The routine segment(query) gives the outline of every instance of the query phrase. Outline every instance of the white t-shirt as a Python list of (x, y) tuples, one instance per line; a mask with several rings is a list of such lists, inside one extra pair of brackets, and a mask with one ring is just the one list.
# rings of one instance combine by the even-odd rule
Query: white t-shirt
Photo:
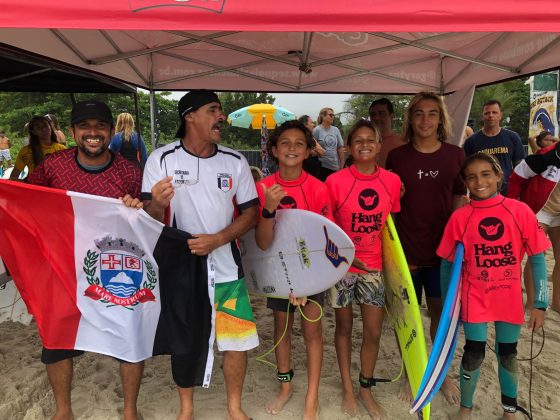
[[(173, 184), (175, 188), (175, 194), (171, 201), (166, 219), (170, 226), (195, 234), (213, 234), (222, 230), (232, 223), (235, 209), (243, 210), (258, 204), (258, 198), (254, 182), (246, 159), (242, 154), (221, 145), (216, 145), (215, 153), (208, 157), (200, 158), (187, 151), (179, 140), (154, 151), (147, 160), (143, 175), (142, 194), (144, 198), (150, 197), (152, 186), (166, 176), (173, 176)], [(216, 263), (216, 283), (222, 283), (236, 280), (243, 276), (240, 255), (236, 242), (232, 241), (213, 251), (211, 255)]]

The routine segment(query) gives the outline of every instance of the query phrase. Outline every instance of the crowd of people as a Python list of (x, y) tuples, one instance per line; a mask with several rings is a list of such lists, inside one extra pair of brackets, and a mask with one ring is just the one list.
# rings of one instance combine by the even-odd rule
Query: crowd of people
[[(459, 385), (449, 376), (444, 379), (441, 391), (449, 403), (458, 405), (457, 419), (470, 418), (486, 345), (488, 323), (495, 323), (503, 418), (514, 418), (517, 407), (517, 377), (516, 348), (521, 326), (526, 322), (531, 330), (542, 328), (548, 303), (545, 252), (552, 245), (555, 259), (560, 256), (560, 196), (556, 188), (560, 172), (559, 142), (549, 133), (540, 134), (533, 143), (537, 153), (525, 158), (519, 134), (501, 127), (502, 105), (494, 99), (483, 107), (483, 127), (469, 136), (462, 147), (449, 144), (451, 121), (441, 96), (423, 91), (412, 98), (404, 114), (402, 136), (393, 131), (394, 108), (386, 97), (371, 103), (368, 119), (357, 121), (345, 138), (334, 124), (334, 109), (323, 107), (315, 123), (308, 115), (278, 126), (267, 143), (267, 152), (279, 170), (263, 179), (259, 168), (250, 168), (243, 154), (219, 144), (225, 118), (218, 95), (208, 90), (192, 90), (182, 97), (178, 105), (180, 123), (176, 141), (153, 151), (150, 157), (129, 113), (120, 114), (115, 123), (110, 109), (103, 102), (83, 101), (73, 106), (69, 131), (77, 146), (66, 150), (65, 139), (53, 114), (32, 117), (28, 125), (29, 143), (17, 154), (11, 178), (16, 180), (27, 166), (27, 183), (122, 199), (126, 206), (144, 209), (152, 218), (192, 234), (187, 243), (191, 254), (210, 257), (216, 272), (214, 290), (216, 344), (224, 356), (222, 368), (226, 385), (227, 419), (249, 419), (242, 406), (242, 394), (248, 351), (260, 344), (240, 260), (237, 239), (254, 227), (257, 246), (268, 249), (274, 237), (275, 216), (288, 200), (292, 207), (314, 212), (337, 223), (353, 241), (357, 253), (347, 274), (332, 288), (315, 296), (294, 296), (266, 301), (272, 313), (279, 392), (265, 404), (267, 413), (278, 414), (292, 395), (291, 339), (295, 308), (300, 307), (307, 360), (307, 393), (302, 411), (304, 419), (318, 419), (323, 346), (322, 323), (316, 321), (325, 305), (333, 308), (336, 322), (334, 340), (341, 380), (341, 411), (353, 416), (359, 414), (359, 400), (373, 419), (390, 418), (372, 391), (384, 316), (385, 294), (382, 267), (381, 227), (392, 213), (407, 260), (419, 303), (425, 301), (430, 319), (429, 336), (434, 340), (458, 242), (464, 243), (461, 316), (466, 342), (462, 358)], [(83, 353), (70, 349), (43, 349), (41, 358), (54, 394), (57, 419), (72, 418), (71, 393), (73, 358)], [(171, 355), (171, 368), (179, 395), (179, 419), (194, 419), (193, 395), (196, 385), (188, 371), (192, 365), (179, 355)], [(144, 364), (120, 362), (125, 419), (138, 419), (136, 406)], [(359, 306), (362, 322), (358, 381), (352, 378), (353, 303)], [(552, 310), (560, 312), (560, 269), (555, 266), (552, 277), (553, 285)], [(11, 166), (10, 142), (0, 131), (0, 158)], [(525, 254), (529, 256), (524, 275), (527, 298), (524, 309), (521, 283), (521, 262)], [(411, 390), (404, 385), (399, 398), (410, 402)], [(359, 229), (361, 222), (374, 228)], [(234, 309), (224, 302), (237, 301)]]

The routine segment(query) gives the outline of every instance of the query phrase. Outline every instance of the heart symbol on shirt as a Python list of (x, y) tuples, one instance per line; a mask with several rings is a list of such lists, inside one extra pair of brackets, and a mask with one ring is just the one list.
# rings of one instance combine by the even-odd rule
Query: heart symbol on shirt
[(436, 178), (439, 172), (440, 171), (430, 171), (430, 176), (431, 174), (432, 178)]

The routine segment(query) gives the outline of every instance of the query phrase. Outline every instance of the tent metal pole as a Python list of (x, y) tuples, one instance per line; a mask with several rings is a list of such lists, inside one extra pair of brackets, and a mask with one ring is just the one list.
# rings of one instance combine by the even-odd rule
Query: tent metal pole
[(143, 137), (142, 136), (142, 123), (140, 118), (140, 114), (138, 97), (138, 93), (136, 91), (133, 95), (135, 112), (137, 131), (139, 138)]
[(151, 133), (152, 151), (156, 149), (157, 148), (156, 127), (156, 118), (155, 114), (156, 110), (156, 104), (155, 91), (151, 88), (149, 92), (150, 98), (150, 115)]

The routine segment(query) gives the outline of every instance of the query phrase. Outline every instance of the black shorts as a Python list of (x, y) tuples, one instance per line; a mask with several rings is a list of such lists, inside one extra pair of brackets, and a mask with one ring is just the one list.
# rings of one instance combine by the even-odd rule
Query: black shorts
[(415, 270), (411, 271), (411, 277), (413, 282), (419, 305), (422, 303), (422, 288), (424, 290), (426, 297), (435, 298), (441, 298), (440, 273), (440, 265), (435, 266), (422, 266)]
[(84, 354), (84, 351), (78, 350), (54, 349), (49, 349), (42, 347), (41, 362), (45, 364), (52, 364), (64, 360), (80, 356)]
[(195, 378), (203, 378), (206, 365), (190, 355), (184, 356), (171, 355), (171, 360), (172, 376), (175, 383), (178, 387), (185, 388), (190, 388), (196, 386), (202, 386), (203, 382)]
[[(49, 349), (42, 347), (41, 362), (45, 364), (52, 364), (64, 360), (80, 356), (84, 354), (84, 351), (78, 350), (52, 349)], [(113, 359), (120, 363), (133, 363), (129, 362), (113, 357)]]
[[(271, 309), (276, 311), (287, 312), (289, 299), (280, 298), (267, 298), (267, 308)], [(308, 296), (308, 300), (310, 299), (315, 301), (323, 307), (324, 299), (324, 292), (314, 295)], [(297, 308), (291, 304), (289, 310), (292, 314)], [(310, 304), (309, 302), (306, 304)]]

